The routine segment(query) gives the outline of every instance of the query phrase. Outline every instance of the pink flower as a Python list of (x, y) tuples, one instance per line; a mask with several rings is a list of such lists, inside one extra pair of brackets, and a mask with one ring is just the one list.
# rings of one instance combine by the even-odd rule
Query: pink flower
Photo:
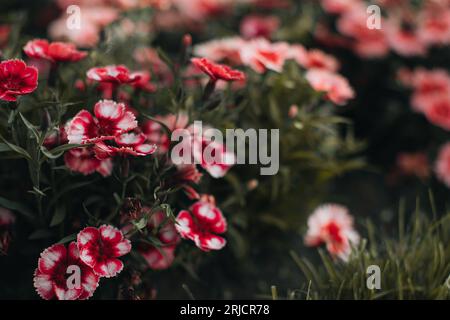
[(131, 74), (129, 70), (126, 66), (122, 65), (108, 65), (110, 66), (92, 68), (87, 71), (87, 75), (88, 79), (101, 82), (110, 82), (116, 84), (121, 84), (130, 83), (138, 80), (140, 76), (137, 74)]
[(425, 110), (423, 111), (428, 120), (435, 125), (439, 126), (446, 130), (450, 130), (450, 94), (446, 96), (444, 95), (440, 95), (433, 98), (429, 101), (427, 106)]
[(158, 248), (148, 245), (144, 245), (139, 248), (139, 251), (149, 265), (151, 269), (159, 270), (166, 269), (173, 263), (176, 246), (180, 240), (180, 238), (177, 232), (173, 221), (168, 221), (167, 217), (163, 211), (158, 211), (151, 215), (148, 224), (148, 230), (156, 235), (158, 239), (163, 245), (162, 247)]
[(34, 67), (27, 66), (23, 60), (7, 60), (0, 63), (0, 99), (7, 101), (16, 101), (18, 96), (29, 94), (37, 88), (38, 84), (38, 70)]
[(136, 72), (133, 72), (131, 76), (132, 77), (137, 77), (138, 80), (135, 81), (131, 83), (131, 86), (136, 89), (148, 92), (153, 92), (157, 91), (155, 85), (151, 83), (151, 74), (147, 71), (140, 71)]
[(192, 58), (191, 61), (196, 67), (204, 73), (208, 75), (213, 82), (218, 80), (231, 81), (238, 81), (245, 80), (245, 74), (239, 70), (235, 70), (225, 65), (215, 63), (205, 58)]
[(303, 61), (300, 61), (300, 64), (304, 67), (308, 69), (320, 69), (327, 70), (332, 72), (336, 72), (340, 67), (339, 63), (336, 58), (331, 55), (327, 54), (320, 50), (316, 49), (313, 49), (308, 51), (304, 57)]
[(126, 106), (122, 103), (117, 103), (110, 100), (100, 100), (94, 107), (95, 118), (86, 110), (82, 110), (66, 125), (66, 130), (69, 143), (92, 143), (100, 141), (113, 139), (117, 136), (137, 128), (137, 122), (133, 113), (126, 110)]
[(92, 268), (95, 274), (101, 277), (114, 277), (122, 271), (124, 264), (117, 258), (128, 254), (131, 250), (131, 244), (129, 240), (124, 238), (122, 232), (110, 225), (104, 225), (98, 228), (88, 227), (79, 232), (77, 238), (77, 243), (80, 254), (80, 259), (87, 265)]
[[(389, 48), (384, 29), (369, 29), (367, 26), (367, 17), (366, 8), (361, 2), (361, 5), (354, 6), (352, 10), (348, 11), (340, 16), (337, 22), (337, 29), (343, 34), (352, 38), (353, 39), (352, 44), (353, 50), (362, 57), (367, 58), (377, 58), (385, 56), (389, 52)], [(381, 20), (381, 24), (383, 25), (383, 20)]]
[(111, 159), (105, 159), (101, 160), (96, 157), (93, 148), (89, 147), (87, 148), (75, 148), (70, 150), (65, 153), (64, 158), (65, 164), (71, 171), (78, 172), (84, 175), (88, 175), (97, 172), (101, 174), (104, 177), (110, 176), (112, 171), (113, 165)]
[(312, 69), (307, 71), (306, 78), (314, 90), (318, 91), (325, 92), (325, 97), (333, 102), (338, 105), (342, 105), (346, 104), (348, 100), (353, 98), (355, 94), (352, 88), (346, 79), (340, 75), (324, 70), (316, 69)]
[(437, 161), (436, 159), (435, 166), (435, 171), (437, 178), (441, 181), (449, 188), (450, 188), (450, 143), (448, 142), (442, 146), (438, 154)]
[(108, 145), (102, 141), (97, 142), (94, 147), (95, 154), (98, 159), (106, 159), (117, 156), (146, 156), (152, 154), (157, 150), (157, 146), (153, 144), (149, 144), (145, 143), (147, 137), (143, 134), (138, 134), (131, 132), (129, 133), (125, 133), (116, 137), (114, 140), (117, 146)]
[(242, 21), (240, 27), (240, 32), (244, 38), (259, 38), (257, 37), (271, 38), (272, 34), (279, 28), (280, 22), (277, 16), (273, 16), (247, 15)]
[(325, 243), (328, 250), (333, 256), (336, 256), (345, 261), (348, 261), (351, 251), (352, 245), (357, 245), (359, 241), (359, 236), (353, 227), (353, 219), (346, 208), (340, 205), (334, 204), (326, 204), (317, 208), (308, 219), (308, 230), (305, 239), (305, 244), (308, 246), (318, 246)]
[(54, 62), (76, 62), (86, 57), (88, 53), (81, 51), (77, 50), (74, 44), (70, 43), (58, 42), (54, 42), (50, 43), (46, 40), (40, 39), (36, 39), (28, 42), (24, 47), (24, 51), (28, 56), (32, 58), (43, 59), (48, 60)]
[(173, 0), (173, 4), (175, 5), (179, 12), (194, 20), (202, 20), (208, 18), (222, 15), (227, 12), (233, 3), (233, 0)]
[(400, 55), (409, 57), (410, 56), (422, 56), (426, 54), (426, 47), (423, 43), (419, 38), (415, 30), (410, 30), (402, 28), (401, 21), (390, 21), (386, 23), (386, 34), (389, 45), (394, 51)]
[(435, 10), (433, 9), (427, 10), (426, 8), (419, 17), (419, 24), (418, 35), (422, 42), (426, 45), (444, 45), (450, 43), (450, 8), (446, 7), (448, 8)]
[(94, 47), (98, 43), (100, 39), (99, 34), (101, 30), (99, 26), (92, 21), (85, 18), (82, 13), (81, 25), (80, 23), (81, 28), (67, 28), (67, 17), (64, 16), (54, 21), (50, 24), (48, 32), (51, 38), (61, 40), (68, 41), (72, 42), (78, 46), (83, 47)]
[(240, 53), (242, 62), (246, 65), (250, 66), (252, 69), (259, 73), (263, 73), (267, 70), (272, 70), (280, 73), (289, 54), (289, 44), (282, 42), (271, 43), (263, 38), (258, 38), (250, 41), (241, 49)]
[[(80, 259), (78, 248), (75, 242), (71, 242), (67, 248), (62, 244), (56, 244), (48, 248), (41, 253), (38, 263), (38, 267), (35, 272), (34, 277), (34, 287), (41, 298), (48, 300), (56, 298), (59, 300), (82, 300), (90, 298), (93, 294), (97, 287), (99, 282), (99, 277), (94, 273), (92, 269), (83, 263)], [(67, 271), (70, 266), (77, 266), (81, 272), (81, 282), (79, 287), (72, 283), (68, 282), (68, 275)], [(70, 288), (69, 285), (74, 285), (74, 288)]]
[(196, 132), (196, 126), (191, 126), (186, 129), (190, 132), (190, 137), (183, 137), (182, 141), (176, 146), (183, 150), (191, 150), (190, 159), (184, 159), (185, 155), (173, 153), (172, 158), (173, 162), (179, 164), (190, 164), (195, 163), (200, 164), (213, 178), (220, 178), (226, 175), (226, 174), (236, 162), (236, 155), (232, 152), (227, 150), (226, 146), (220, 142), (213, 139), (206, 134), (207, 131), (202, 133)]
[(158, 248), (150, 246), (144, 246), (139, 249), (140, 253), (148, 264), (151, 269), (156, 270), (163, 270), (168, 268), (172, 265), (175, 258), (175, 254), (176, 246), (170, 246)]
[(412, 75), (410, 84), (414, 89), (413, 95), (411, 99), (411, 104), (416, 111), (423, 112), (428, 108), (430, 102), (434, 101), (437, 96), (442, 96), (447, 97), (450, 93), (450, 76), (446, 71), (441, 69), (429, 70), (421, 69), (421, 68), (414, 71)]
[(194, 48), (194, 54), (198, 56), (202, 56), (214, 61), (226, 61), (231, 64), (237, 65), (242, 63), (240, 51), (246, 43), (242, 38), (238, 37), (230, 37), (217, 40), (213, 40), (202, 44), (196, 45)]
[(189, 211), (183, 210), (178, 214), (175, 227), (182, 237), (194, 241), (197, 247), (204, 251), (219, 250), (225, 246), (226, 240), (216, 234), (222, 234), (226, 232), (227, 224), (219, 208), (216, 207), (213, 201), (200, 200), (192, 205)]

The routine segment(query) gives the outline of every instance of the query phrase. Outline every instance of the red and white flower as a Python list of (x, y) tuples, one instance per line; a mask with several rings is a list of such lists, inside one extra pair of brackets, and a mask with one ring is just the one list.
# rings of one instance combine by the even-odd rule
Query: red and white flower
[(82, 230), (77, 237), (77, 243), (80, 254), (80, 259), (87, 265), (92, 268), (94, 273), (101, 277), (113, 277), (120, 273), (124, 266), (122, 261), (118, 259), (118, 258), (127, 254), (131, 251), (131, 242), (127, 239), (125, 239), (121, 231), (110, 225), (104, 225), (98, 228), (88, 227)]
[(145, 143), (147, 137), (143, 134), (138, 134), (132, 132), (126, 133), (116, 137), (114, 140), (118, 147), (109, 145), (102, 141), (97, 142), (94, 147), (95, 152), (97, 159), (107, 159), (116, 156), (146, 156), (152, 154), (157, 151), (157, 146), (155, 144), (151, 144)]
[(175, 258), (175, 254), (176, 246), (170, 246), (157, 248), (152, 246), (147, 246), (139, 249), (140, 253), (148, 264), (151, 269), (156, 270), (163, 270), (168, 268), (172, 265)]
[(90, 112), (86, 110), (82, 110), (67, 124), (66, 129), (69, 143), (92, 143), (104, 140), (110, 140), (137, 127), (137, 122), (134, 115), (131, 111), (127, 111), (125, 104), (116, 102), (109, 100), (100, 100), (94, 107), (94, 111), (95, 117), (92, 116)]
[(90, 148), (76, 148), (69, 150), (65, 153), (64, 158), (65, 164), (71, 171), (78, 172), (84, 175), (88, 175), (97, 172), (101, 174), (104, 177), (110, 176), (112, 171), (113, 164), (111, 159), (103, 159), (101, 160), (96, 157), (93, 148), (89, 147)]
[(37, 88), (38, 84), (38, 70), (34, 67), (27, 66), (23, 60), (7, 60), (0, 63), (0, 100), (11, 101), (16, 101), (18, 96), (29, 94)]
[(123, 65), (110, 65), (103, 67), (96, 67), (92, 68), (87, 71), (87, 75), (88, 79), (100, 82), (108, 82), (116, 84), (123, 84), (130, 83), (136, 81), (140, 78), (140, 74), (131, 73), (127, 67)]
[(353, 219), (346, 208), (340, 205), (334, 204), (326, 204), (317, 208), (308, 219), (308, 230), (305, 239), (305, 244), (308, 246), (318, 246), (325, 243), (328, 250), (333, 256), (336, 256), (345, 261), (347, 261), (351, 253), (352, 246), (357, 245), (359, 241), (359, 234), (354, 230), (353, 223)]
[(450, 188), (450, 143), (445, 143), (441, 148), (438, 154), (438, 156), (435, 165), (435, 171), (437, 178), (441, 181), (449, 188)]
[(227, 228), (227, 223), (220, 209), (215, 206), (214, 201), (204, 199), (195, 203), (190, 207), (190, 211), (183, 210), (178, 214), (175, 227), (182, 237), (194, 241), (197, 247), (204, 251), (219, 250), (223, 248), (226, 244), (226, 240), (217, 234), (222, 234), (226, 232)]
[[(35, 272), (34, 277), (34, 287), (41, 298), (48, 300), (55, 298), (61, 300), (82, 300), (90, 298), (93, 294), (97, 287), (99, 282), (99, 276), (94, 273), (92, 269), (80, 260), (79, 252), (75, 242), (71, 242), (67, 248), (62, 244), (56, 244), (48, 248), (41, 253), (38, 263), (38, 267)], [(67, 271), (70, 266), (77, 266), (81, 272), (80, 286), (71, 288), (67, 280), (70, 275)]]
[(24, 51), (28, 57), (39, 59), (43, 59), (48, 60), (54, 62), (76, 62), (83, 59), (87, 56), (87, 52), (82, 51), (78, 51), (75, 45), (71, 43), (57, 42), (53, 42), (49, 43), (47, 40), (41, 39), (36, 39), (28, 42), (24, 47)]
[(347, 101), (353, 98), (355, 94), (352, 88), (346, 79), (341, 75), (324, 70), (318, 69), (309, 69), (306, 74), (306, 78), (309, 83), (314, 90), (322, 92), (325, 92), (325, 97), (333, 102), (338, 105), (343, 105), (347, 103)]
[(211, 81), (223, 80), (226, 81), (240, 81), (245, 80), (245, 74), (239, 70), (235, 70), (226, 65), (220, 64), (215, 63), (205, 58), (192, 58), (191, 61), (197, 68), (210, 77)]

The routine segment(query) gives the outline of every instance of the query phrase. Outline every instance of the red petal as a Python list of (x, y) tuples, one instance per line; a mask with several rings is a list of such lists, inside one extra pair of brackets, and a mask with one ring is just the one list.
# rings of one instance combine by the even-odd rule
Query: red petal
[(50, 300), (50, 299), (54, 298), (55, 294), (53, 288), (53, 283), (50, 276), (46, 274), (41, 273), (38, 268), (35, 271), (33, 282), (36, 291), (40, 297), (46, 300)]
[(123, 238), (121, 231), (114, 227), (110, 225), (102, 225), (99, 229), (101, 238), (104, 243), (108, 243), (111, 245), (119, 243)]
[(130, 252), (131, 250), (131, 243), (128, 239), (124, 239), (113, 246), (113, 254), (115, 257), (119, 257), (124, 255)]
[(38, 262), (39, 271), (46, 274), (51, 274), (55, 271), (57, 266), (62, 263), (66, 263), (67, 251), (63, 244), (57, 244), (48, 248), (41, 253), (40, 258)]
[(175, 227), (176, 229), (183, 238), (194, 240), (196, 236), (196, 229), (195, 224), (191, 215), (189, 211), (183, 210), (178, 215), (176, 221)]
[(120, 273), (122, 271), (123, 267), (123, 262), (118, 259), (110, 259), (103, 261), (99, 262), (95, 265), (93, 270), (95, 274), (99, 276), (108, 278), (113, 277)]
[(226, 240), (223, 238), (219, 236), (212, 234), (202, 234), (196, 239), (195, 243), (201, 250), (205, 251), (214, 250), (219, 250), (223, 248), (226, 244)]

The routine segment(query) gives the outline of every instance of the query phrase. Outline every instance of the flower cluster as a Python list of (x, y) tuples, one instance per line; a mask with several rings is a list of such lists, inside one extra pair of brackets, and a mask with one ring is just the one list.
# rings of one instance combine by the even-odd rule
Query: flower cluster
[[(44, 299), (49, 300), (55, 298), (61, 300), (82, 300), (90, 298), (94, 293), (98, 286), (101, 277), (114, 277), (123, 270), (123, 262), (117, 258), (125, 255), (131, 251), (131, 244), (129, 240), (124, 238), (122, 233), (117, 229), (109, 225), (104, 225), (98, 228), (88, 227), (78, 233), (77, 238), (77, 242), (71, 242), (67, 247), (63, 244), (55, 244), (43, 251), (40, 256), (34, 278), (34, 286), (38, 294)], [(73, 272), (74, 279), (68, 276)]]
[(450, 44), (450, 4), (445, 1), (423, 1), (420, 5), (416, 6), (406, 1), (381, 1), (377, 3), (387, 15), (375, 17), (373, 23), (379, 23), (379, 27), (368, 28), (368, 16), (367, 12), (368, 2), (361, 0), (348, 0), (344, 1), (328, 0), (321, 0), (322, 7), (328, 12), (338, 16), (336, 26), (342, 37), (337, 42), (335, 36), (330, 33), (328, 26), (322, 25), (316, 34), (317, 39), (326, 44), (332, 43), (349, 48), (363, 58), (378, 58), (386, 56), (391, 50), (399, 55), (407, 57), (414, 56), (425, 56), (429, 48)]
[(226, 61), (234, 65), (244, 65), (249, 67), (258, 73), (263, 73), (269, 70), (277, 72), (282, 72), (285, 62), (291, 59), (307, 70), (306, 78), (314, 90), (324, 92), (326, 98), (339, 105), (345, 104), (354, 97), (354, 92), (346, 79), (337, 72), (339, 68), (339, 64), (334, 57), (316, 49), (308, 50), (299, 44), (292, 45), (285, 42), (271, 42), (264, 38), (253, 38), (248, 40), (238, 37), (220, 39), (197, 45), (194, 49), (194, 53), (199, 56), (208, 58), (214, 61)]

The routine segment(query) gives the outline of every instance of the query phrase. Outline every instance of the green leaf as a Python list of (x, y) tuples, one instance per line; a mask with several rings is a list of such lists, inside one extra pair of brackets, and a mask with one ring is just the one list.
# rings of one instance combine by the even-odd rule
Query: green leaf
[(12, 151), (12, 150), (8, 145), (4, 143), (0, 143), (0, 152), (5, 152)]
[(13, 144), (9, 142), (1, 135), (0, 136), (0, 140), (2, 140), (10, 149), (18, 154), (22, 157), (30, 161), (32, 160), (32, 158), (30, 154), (24, 149), (19, 146)]
[(41, 135), (33, 124), (28, 121), (22, 114), (22, 113), (19, 112), (19, 115), (27, 128), (31, 131), (35, 139), (39, 142), (41, 138)]
[(48, 238), (52, 236), (52, 232), (48, 229), (39, 229), (35, 231), (29, 236), (30, 241), (31, 240), (34, 240)]
[(77, 234), (75, 233), (73, 234), (72, 234), (63, 238), (56, 243), (57, 244), (63, 244), (76, 240), (77, 236)]
[(64, 204), (59, 204), (61, 205), (57, 205), (55, 209), (55, 212), (50, 223), (50, 227), (53, 227), (58, 225), (62, 223), (64, 220), (66, 216), (66, 208)]

